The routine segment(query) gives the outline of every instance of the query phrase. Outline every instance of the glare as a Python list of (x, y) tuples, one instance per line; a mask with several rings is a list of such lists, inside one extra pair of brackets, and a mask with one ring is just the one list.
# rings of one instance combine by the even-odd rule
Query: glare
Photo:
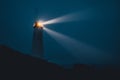
[(38, 21), (37, 21), (32, 25), (35, 27), (39, 28), (43, 28), (44, 26), (42, 22)]
[[(63, 16), (58, 17), (44, 22), (43, 24), (45, 25), (58, 23), (69, 22), (77, 21), (84, 20), (88, 20), (91, 16), (91, 14), (92, 10), (90, 9), (86, 9), (86, 10), (72, 13), (67, 14)], [(89, 13), (89, 14), (88, 15), (88, 13)]]
[(53, 24), (57, 23), (68, 22), (77, 20), (76, 16), (79, 16), (75, 14), (69, 14), (67, 15), (66, 15), (56, 18), (46, 21), (42, 24), (46, 25), (48, 24), (52, 24), (55, 23)]
[[(90, 45), (84, 43), (80, 41), (74, 39), (65, 35), (59, 33), (55, 31), (49, 29), (45, 27), (44, 27), (44, 31), (46, 32), (53, 38), (61, 45), (67, 50), (71, 53), (71, 55), (77, 58), (81, 63), (86, 61), (86, 64), (90, 59), (90, 61), (97, 62), (104, 60), (102, 61), (106, 62), (104, 61), (109, 61), (111, 59), (111, 55), (107, 55), (109, 54), (97, 48)], [(83, 11), (67, 14), (62, 16), (49, 20), (43, 22), (39, 21), (37, 21), (41, 23), (38, 23), (38, 26), (41, 26), (39, 27), (43, 26), (50, 24), (62, 23), (67, 22), (80, 21), (93, 19), (93, 15), (94, 16), (92, 12), (92, 9), (90, 8), (88, 9)]]
[(86, 64), (88, 60), (92, 61), (93, 60), (95, 62), (99, 62), (100, 59), (100, 61), (103, 60), (105, 61), (103, 62), (108, 61), (109, 61), (110, 57), (111, 56), (102, 51), (98, 49), (93, 47), (93, 46), (88, 45), (82, 42), (78, 41), (74, 39), (59, 33), (55, 31), (51, 30), (47, 28), (44, 28), (44, 32), (45, 31), (53, 38), (61, 45), (70, 52), (72, 56), (76, 57), (80, 62), (85, 62), (86, 60)]

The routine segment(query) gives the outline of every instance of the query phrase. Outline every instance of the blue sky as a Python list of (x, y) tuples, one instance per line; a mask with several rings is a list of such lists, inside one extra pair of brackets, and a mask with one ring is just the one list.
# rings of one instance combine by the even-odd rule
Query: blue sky
[[(118, 63), (117, 58), (119, 61), (120, 51), (118, 43), (119, 39), (119, 35), (118, 10), (118, 0), (1, 0), (0, 3), (0, 22), (1, 26), (0, 27), (0, 43), (3, 44), (7, 45), (10, 47), (23, 53), (30, 54), (31, 56), (32, 42), (33, 32), (33, 28), (32, 26), (36, 18), (38, 18), (38, 17), (43, 20), (47, 20), (51, 19), (71, 13), (78, 12), (82, 12), (84, 13), (82, 17), (89, 17), (89, 18), (72, 22), (56, 24), (48, 25), (46, 27), (57, 32), (58, 32), (82, 42), (104, 51), (108, 54), (113, 55), (111, 59), (108, 63)], [(60, 64), (69, 64), (79, 62), (76, 58), (70, 55), (69, 52), (65, 49), (52, 38), (45, 32), (44, 33), (44, 46), (46, 58), (47, 59), (53, 62)], [(86, 60), (85, 62), (90, 63), (88, 64), (94, 63), (99, 64), (99, 62), (97, 62), (97, 63), (92, 60)], [(98, 60), (101, 62), (104, 62), (103, 58), (102, 60)], [(84, 62), (85, 61), (81, 62), (84, 63)]]

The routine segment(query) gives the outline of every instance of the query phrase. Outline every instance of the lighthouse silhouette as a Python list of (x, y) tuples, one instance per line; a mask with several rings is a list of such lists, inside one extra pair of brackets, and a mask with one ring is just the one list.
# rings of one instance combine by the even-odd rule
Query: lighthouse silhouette
[(44, 54), (43, 41), (43, 26), (41, 22), (35, 22), (33, 26), (34, 29), (33, 34), (33, 38), (32, 47), (32, 51), (33, 55), (37, 56), (38, 57), (43, 58)]

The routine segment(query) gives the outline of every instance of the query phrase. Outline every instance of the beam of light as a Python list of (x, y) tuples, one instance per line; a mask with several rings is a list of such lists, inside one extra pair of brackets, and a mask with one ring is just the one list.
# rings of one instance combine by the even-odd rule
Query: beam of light
[(110, 55), (106, 54), (105, 52), (101, 51), (96, 48), (94, 48), (91, 46), (85, 44), (69, 37), (59, 33), (51, 30), (47, 28), (44, 28), (44, 32), (45, 31), (53, 38), (61, 45), (66, 49), (69, 51), (70, 51), (71, 55), (75, 57), (80, 61), (78, 62), (82, 62), (81, 63), (86, 61), (87, 64), (89, 60), (95, 62), (99, 62), (103, 60), (105, 63), (105, 61), (109, 61), (110, 57), (111, 59)]
[(68, 14), (60, 17), (59, 17), (46, 21), (42, 24), (46, 25), (49, 24), (58, 23), (69, 22), (73, 21), (84, 20), (89, 18), (91, 14), (87, 14), (91, 12), (89, 9), (84, 11)]

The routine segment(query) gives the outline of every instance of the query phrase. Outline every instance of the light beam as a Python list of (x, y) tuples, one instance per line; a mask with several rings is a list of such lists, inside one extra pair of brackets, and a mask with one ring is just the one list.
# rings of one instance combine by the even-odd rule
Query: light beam
[(70, 51), (71, 55), (75, 56), (77, 59), (78, 57), (78, 59), (81, 63), (86, 61), (86, 63), (90, 61), (88, 60), (95, 62), (105, 61), (103, 62), (108, 61), (110, 61), (108, 60), (112, 57), (111, 56), (100, 50), (91, 46), (85, 44), (69, 37), (59, 33), (51, 30), (47, 28), (44, 28), (45, 31), (53, 38), (61, 45), (66, 49), (69, 51)]
[[(55, 23), (53, 24), (57, 23), (61, 23), (66, 22), (76, 21), (85, 20), (91, 17), (91, 9), (89, 9), (79, 12), (77, 12), (69, 14), (56, 18), (46, 21), (43, 23), (45, 25), (52, 24)], [(89, 14), (88, 15), (88, 13), (89, 13)]]

